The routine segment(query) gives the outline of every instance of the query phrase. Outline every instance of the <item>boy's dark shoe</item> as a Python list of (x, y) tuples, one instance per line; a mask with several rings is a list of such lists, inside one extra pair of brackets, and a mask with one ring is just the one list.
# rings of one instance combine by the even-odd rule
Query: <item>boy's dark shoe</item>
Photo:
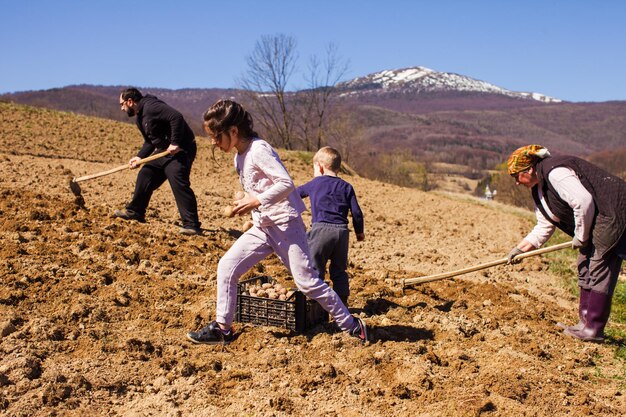
[(339, 297), (343, 304), (347, 307), (349, 307), (348, 302), (348, 298), (350, 297), (346, 296), (342, 296), (340, 295)]
[(212, 321), (211, 323), (196, 332), (187, 332), (187, 338), (194, 343), (201, 344), (228, 344), (234, 340), (234, 333), (231, 328), (226, 335), (220, 328), (216, 321)]
[(355, 319), (356, 323), (354, 328), (350, 331), (350, 335), (357, 338), (361, 341), (362, 344), (365, 344), (368, 340), (367, 326), (363, 320), (355, 317)]
[(124, 209), (122, 210), (116, 210), (113, 215), (115, 217), (120, 218), (126, 220), (133, 220), (137, 221), (141, 223), (145, 223), (145, 217), (136, 213)]
[(203, 231), (199, 228), (193, 227), (182, 227), (180, 228), (179, 229), (179, 233), (183, 235), (190, 236), (197, 235), (201, 235)]

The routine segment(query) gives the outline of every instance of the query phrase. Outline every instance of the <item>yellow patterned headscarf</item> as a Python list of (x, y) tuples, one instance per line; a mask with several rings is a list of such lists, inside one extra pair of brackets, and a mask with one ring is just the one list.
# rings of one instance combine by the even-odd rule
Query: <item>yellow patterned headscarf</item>
[(526, 170), (536, 164), (538, 160), (542, 159), (550, 155), (549, 151), (545, 148), (539, 145), (534, 144), (521, 147), (519, 148), (512, 153), (508, 159), (507, 166), (509, 175), (513, 175)]

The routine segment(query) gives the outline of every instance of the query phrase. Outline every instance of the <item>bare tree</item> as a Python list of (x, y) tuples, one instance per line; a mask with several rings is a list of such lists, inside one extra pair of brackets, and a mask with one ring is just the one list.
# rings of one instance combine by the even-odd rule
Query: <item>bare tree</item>
[(342, 156), (343, 162), (350, 165), (354, 163), (360, 157), (363, 150), (368, 148), (363, 136), (364, 132), (362, 125), (357, 122), (347, 111), (340, 111), (338, 116), (333, 118), (329, 122), (325, 131), (328, 145), (332, 146), (338, 150)]
[(316, 142), (316, 149), (320, 149), (325, 142), (325, 124), (328, 112), (336, 92), (335, 86), (347, 72), (349, 67), (348, 61), (339, 57), (335, 43), (330, 43), (326, 48), (324, 59), (314, 55), (309, 59), (308, 72), (306, 78), (309, 87), (298, 94), (304, 97), (300, 101), (304, 108), (302, 121), (303, 125), (303, 137), (308, 151), (312, 142)]
[(293, 115), (287, 100), (286, 87), (295, 69), (298, 57), (296, 50), (297, 41), (292, 37), (282, 34), (275, 35), (265, 35), (256, 43), (253, 52), (246, 58), (248, 70), (239, 83), (247, 92), (257, 119), (266, 131), (269, 140), (288, 149), (292, 149), (294, 136), (293, 127)]
[(313, 103), (305, 91), (295, 92), (292, 98), (292, 102), (295, 116), (294, 119), (294, 127), (298, 134), (298, 138), (301, 145), (306, 151), (313, 151), (314, 142), (314, 116)]

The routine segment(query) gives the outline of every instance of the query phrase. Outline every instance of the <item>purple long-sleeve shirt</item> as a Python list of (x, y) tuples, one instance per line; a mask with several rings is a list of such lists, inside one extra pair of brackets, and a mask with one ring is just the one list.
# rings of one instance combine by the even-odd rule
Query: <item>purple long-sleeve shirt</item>
[(364, 225), (363, 214), (357, 200), (353, 187), (349, 183), (338, 177), (323, 175), (317, 177), (296, 189), (301, 198), (310, 197), (313, 224), (314, 223), (348, 224), (348, 211), (352, 211), (353, 225), (355, 233), (360, 234), (364, 233)]

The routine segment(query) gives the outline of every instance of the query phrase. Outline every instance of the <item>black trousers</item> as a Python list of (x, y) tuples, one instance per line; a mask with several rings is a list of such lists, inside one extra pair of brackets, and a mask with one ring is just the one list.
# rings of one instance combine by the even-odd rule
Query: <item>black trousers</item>
[(144, 216), (153, 193), (157, 189), (167, 180), (172, 190), (184, 227), (200, 228), (196, 198), (190, 183), (190, 171), (197, 152), (197, 148), (195, 142), (186, 149), (180, 151), (174, 155), (170, 155), (145, 164), (139, 171), (132, 200), (125, 208), (129, 211)]

